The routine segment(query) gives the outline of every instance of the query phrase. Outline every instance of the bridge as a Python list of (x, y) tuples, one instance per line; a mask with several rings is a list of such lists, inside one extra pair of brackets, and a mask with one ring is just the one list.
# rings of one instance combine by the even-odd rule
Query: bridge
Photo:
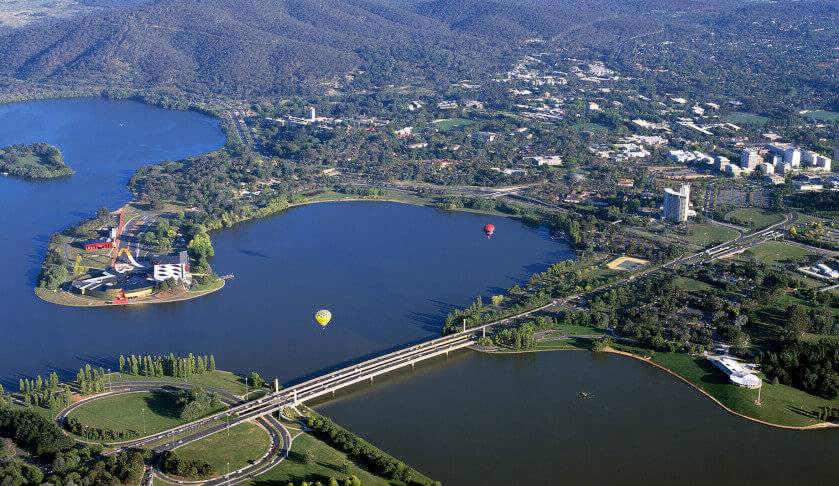
[(194, 435), (156, 447), (158, 451), (175, 448), (187, 442), (208, 436), (236, 425), (241, 422), (269, 416), (285, 407), (298, 405), (325, 395), (332, 394), (344, 388), (366, 381), (373, 381), (375, 377), (442, 355), (446, 355), (452, 352), (475, 344), (478, 335), (486, 332), (486, 328), (501, 322), (494, 322), (417, 344), (327, 373), (284, 389), (274, 391), (263, 397), (234, 406), (223, 411), (165, 431), (135, 440), (119, 443), (120, 447), (139, 447), (153, 443), (158, 443), (170, 437), (181, 436), (195, 432)]

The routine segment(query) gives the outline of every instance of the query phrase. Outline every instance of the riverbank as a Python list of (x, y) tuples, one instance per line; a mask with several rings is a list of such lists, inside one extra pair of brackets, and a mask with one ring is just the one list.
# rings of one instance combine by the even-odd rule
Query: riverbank
[(785, 385), (768, 383), (764, 380), (761, 392), (761, 406), (756, 403), (757, 391), (748, 389), (732, 384), (709, 362), (705, 368), (700, 364), (700, 360), (707, 360), (680, 353), (653, 353), (650, 357), (611, 347), (604, 347), (603, 352), (629, 357), (646, 363), (666, 372), (687, 384), (728, 412), (739, 417), (767, 426), (791, 430), (813, 430), (831, 428), (839, 428), (839, 423), (818, 421), (814, 416), (818, 406), (839, 406), (839, 400), (831, 401), (810, 395), (805, 392)]

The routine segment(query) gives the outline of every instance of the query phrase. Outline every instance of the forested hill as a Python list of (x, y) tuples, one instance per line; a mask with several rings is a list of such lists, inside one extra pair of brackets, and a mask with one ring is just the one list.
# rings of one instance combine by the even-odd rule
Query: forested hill
[(330, 78), (341, 76), (355, 69), (369, 70), (371, 83), (400, 83), (415, 76), (430, 77), (443, 82), (489, 72), (517, 42), (530, 36), (552, 36), (572, 26), (608, 17), (636, 15), (639, 9), (680, 8), (709, 4), (718, 0), (254, 0), (158, 0), (125, 9), (113, 10), (50, 25), (19, 30), (0, 38), (0, 78), (68, 87), (118, 87), (167, 90), (203, 95), (212, 94), (242, 98), (282, 94), (314, 88)]

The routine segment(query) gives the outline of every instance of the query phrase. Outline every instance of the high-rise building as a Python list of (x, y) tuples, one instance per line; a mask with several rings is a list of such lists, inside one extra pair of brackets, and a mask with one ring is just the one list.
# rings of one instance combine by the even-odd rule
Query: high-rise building
[(752, 148), (747, 148), (742, 151), (740, 165), (741, 168), (747, 171), (753, 171), (757, 166), (763, 162), (763, 158), (760, 153), (758, 149)]
[(311, 107), (310, 110), (310, 121), (312, 122), (316, 121), (316, 111), (315, 107)]
[(801, 166), (801, 160), (802, 154), (800, 149), (794, 147), (790, 147), (785, 149), (783, 154), (784, 162), (789, 164), (793, 168), (797, 168)]
[(683, 184), (678, 192), (669, 188), (665, 189), (662, 211), (662, 217), (667, 220), (679, 223), (688, 221), (689, 211), (690, 188), (689, 184)]

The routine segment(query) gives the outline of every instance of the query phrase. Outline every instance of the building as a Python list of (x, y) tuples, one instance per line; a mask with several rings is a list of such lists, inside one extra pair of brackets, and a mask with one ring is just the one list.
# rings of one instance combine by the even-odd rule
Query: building
[(108, 239), (102, 239), (98, 240), (90, 241), (84, 243), (84, 251), (91, 251), (103, 249), (107, 249), (114, 248), (114, 243)]
[(689, 184), (683, 184), (678, 192), (669, 188), (665, 189), (662, 211), (662, 217), (667, 220), (678, 223), (686, 222), (691, 212), (689, 208), (690, 190)]
[(182, 251), (174, 255), (157, 255), (150, 257), (150, 261), (153, 267), (152, 278), (155, 282), (162, 282), (171, 279), (178, 281), (185, 281), (189, 282), (191, 278), (188, 255), (186, 251)]
[(557, 155), (545, 155), (541, 156), (533, 156), (529, 158), (534, 161), (537, 166), (560, 166), (563, 164), (563, 160), (561, 156)]
[(747, 367), (742, 363), (728, 357), (718, 356), (709, 356), (708, 359), (718, 368), (727, 375), (730, 381), (739, 386), (754, 389), (762, 387), (762, 380)]
[(413, 136), (413, 128), (412, 126), (409, 126), (402, 128), (395, 131), (397, 138), (409, 138)]
[(747, 148), (742, 151), (740, 165), (740, 167), (742, 170), (751, 172), (763, 162), (763, 158), (760, 153), (758, 149), (752, 148)]

